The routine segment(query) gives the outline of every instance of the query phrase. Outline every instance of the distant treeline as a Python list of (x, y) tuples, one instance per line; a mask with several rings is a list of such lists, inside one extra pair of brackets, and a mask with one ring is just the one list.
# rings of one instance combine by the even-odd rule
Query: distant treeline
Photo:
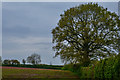
[[(25, 65), (26, 63), (29, 63), (33, 65), (37, 65), (37, 64), (40, 64), (41, 61), (41, 56), (39, 54), (36, 54), (36, 53), (31, 54), (30, 56), (27, 57), (27, 59), (23, 59), (22, 62)], [(4, 65), (19, 65), (20, 63), (19, 60), (16, 59), (12, 59), (10, 60), (10, 59), (5, 59), (4, 61), (1, 60), (2, 64), (4, 64)], [(1, 58), (0, 58), (1, 59)]]
[(35, 68), (48, 69), (60, 69), (58, 70), (62, 69), (63, 66), (57, 65), (51, 65), (41, 64), (35, 65), (31, 65), (25, 64), (27, 65), (22, 64), (16, 65), (6, 64), (2, 64), (2, 66), (17, 67), (21, 67), (30, 68)]
[[(56, 65), (52, 65), (51, 61), (50, 64), (51, 65), (43, 64), (39, 63), (41, 62), (41, 58), (39, 54), (34, 53), (34, 54), (31, 55), (26, 58), (28, 59), (23, 59), (22, 62), (23, 64), (20, 63), (19, 60), (13, 59), (9, 60), (11, 59), (6, 59), (2, 61), (1, 59), (2, 66), (6, 66), (15, 67), (20, 67), (33, 68), (37, 68), (50, 69), (60, 69), (64, 66)], [(30, 63), (31, 64), (26, 64), (26, 63)]]

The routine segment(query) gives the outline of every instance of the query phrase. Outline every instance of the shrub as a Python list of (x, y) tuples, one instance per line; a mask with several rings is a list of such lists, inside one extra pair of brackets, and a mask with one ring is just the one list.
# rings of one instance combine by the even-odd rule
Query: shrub
[(81, 65), (79, 64), (66, 64), (68, 65), (63, 65), (65, 66), (61, 69), (65, 70), (69, 70), (79, 75), (80, 77), (81, 73)]
[(92, 74), (93, 76), (92, 72), (92, 68), (88, 67), (81, 67), (81, 71), (82, 75), (81, 73), (80, 78), (88, 78), (86, 79), (91, 78), (92, 78)]
[(98, 62), (94, 69), (94, 78), (106, 79), (107, 78), (112, 79), (116, 79), (116, 80), (120, 78), (120, 56), (119, 55), (117, 56), (114, 57), (114, 56), (100, 61)]

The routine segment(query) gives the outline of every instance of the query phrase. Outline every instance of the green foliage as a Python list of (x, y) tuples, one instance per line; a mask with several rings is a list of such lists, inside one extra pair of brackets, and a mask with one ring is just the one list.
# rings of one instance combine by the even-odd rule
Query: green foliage
[(68, 70), (73, 71), (72, 67), (73, 69), (73, 65), (71, 64), (66, 64), (68, 65), (63, 65), (65, 66), (61, 68), (64, 70)]
[(69, 70), (78, 74), (81, 79), (103, 79), (101, 80), (108, 79), (112, 79), (119, 80), (120, 78), (120, 55), (116, 55), (118, 56), (114, 56), (107, 58), (104, 59), (99, 61), (92, 61), (95, 63), (90, 64), (92, 65), (88, 67), (84, 67), (79, 65), (79, 67), (74, 67), (74, 65), (72, 64), (65, 65), (62, 69), (67, 70)]
[(13, 64), (11, 65), (19, 65), (21, 63), (17, 60), (12, 59), (14, 60), (8, 60), (6, 58), (3, 62), (3, 64), (9, 65)]
[(79, 75), (81, 75), (81, 65), (79, 64), (67, 64), (63, 66), (65, 67), (61, 68), (64, 70), (68, 70), (73, 72)]
[(6, 59), (6, 60), (3, 61), (3, 64), (11, 64), (11, 61)]
[(11, 60), (11, 64), (14, 65), (19, 65), (21, 63), (17, 60)]
[(118, 39), (119, 23), (120, 21), (118, 15), (109, 11), (96, 3), (90, 3), (86, 4), (82, 4), (82, 5), (71, 8), (65, 11), (64, 12), (64, 13), (60, 15), (61, 17), (56, 27), (52, 30), (53, 38), (53, 43), (55, 43), (55, 46), (52, 48), (56, 51), (55, 56), (61, 55), (60, 56), (63, 62), (74, 63), (74, 64), (78, 63), (82, 63), (86, 65), (84, 66), (88, 66), (90, 62), (90, 60), (94, 59), (103, 58), (113, 55), (116, 53), (118, 47), (117, 40)]
[(81, 70), (81, 74), (80, 76), (79, 74), (80, 78), (85, 79), (85, 78), (89, 79), (93, 78), (93, 72), (92, 68), (88, 67), (82, 67)]
[(73, 72), (78, 75), (81, 79), (92, 79), (94, 75), (94, 69), (91, 67), (84, 67), (79, 64), (74, 65), (76, 64), (72, 65), (74, 64), (66, 64), (68, 65), (63, 65), (65, 66), (61, 69), (66, 70), (68, 70)]
[(94, 69), (95, 70), (94, 74), (95, 78), (99, 78), (104, 79), (104, 74), (103, 76), (104, 70), (104, 66), (105, 62), (104, 64), (105, 60), (98, 62)]
[(114, 57), (112, 57), (102, 60), (98, 62), (94, 69), (94, 77), (97, 78), (102, 78), (100, 79), (108, 78), (112, 79), (112, 78), (117, 80), (118, 79), (120, 78), (120, 57), (118, 56)]

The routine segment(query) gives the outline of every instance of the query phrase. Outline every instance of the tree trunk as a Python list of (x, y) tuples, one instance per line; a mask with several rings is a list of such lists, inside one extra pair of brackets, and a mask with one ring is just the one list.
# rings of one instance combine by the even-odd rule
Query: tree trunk
[(86, 52), (83, 57), (83, 64), (86, 68), (90, 63), (90, 59), (88, 55), (88, 52)]

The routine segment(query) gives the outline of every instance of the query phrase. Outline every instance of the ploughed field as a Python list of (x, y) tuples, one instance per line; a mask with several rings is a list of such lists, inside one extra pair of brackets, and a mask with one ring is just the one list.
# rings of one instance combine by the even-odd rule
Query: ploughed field
[(39, 79), (39, 80), (44, 78), (45, 80), (45, 78), (48, 79), (53, 79), (53, 78), (57, 80), (57, 79), (61, 80), (65, 80), (68, 79), (69, 80), (71, 78), (75, 78), (72, 80), (79, 80), (79, 77), (75, 74), (71, 72), (66, 70), (62, 70), (48, 69), (43, 69), (33, 68), (29, 68), (15, 67), (2, 67), (2, 77), (3, 79), (1, 80), (5, 80), (10, 79), (8, 80), (12, 79), (10, 80), (15, 79), (21, 79), (22, 80), (23, 79), (24, 80), (23, 78), (27, 79), (26, 80), (31, 79), (29, 80), (34, 79)]

